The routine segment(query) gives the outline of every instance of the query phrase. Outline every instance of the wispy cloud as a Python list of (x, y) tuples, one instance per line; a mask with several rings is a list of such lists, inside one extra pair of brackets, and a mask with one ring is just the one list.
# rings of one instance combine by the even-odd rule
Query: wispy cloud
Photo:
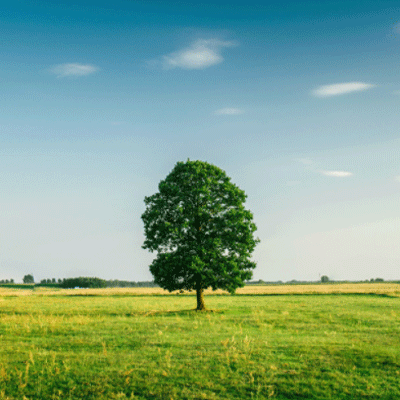
[(353, 173), (346, 171), (327, 171), (321, 170), (317, 172), (319, 172), (324, 175), (326, 176), (339, 177), (348, 177), (353, 175)]
[(304, 165), (304, 169), (321, 174), (326, 176), (337, 177), (348, 177), (353, 175), (353, 173), (348, 171), (336, 170), (322, 170), (316, 169), (314, 161), (309, 158), (299, 158), (294, 161), (296, 161)]
[(230, 41), (223, 41), (216, 39), (210, 39), (208, 40), (200, 39), (196, 41), (189, 47), (162, 57), (162, 64), (164, 68), (169, 69), (175, 68), (190, 69), (203, 69), (220, 63), (224, 60), (221, 54), (222, 49), (226, 47), (232, 47), (238, 45), (234, 42)]
[(395, 179), (397, 182), (400, 182), (400, 175), (398, 176), (396, 176)]
[(367, 90), (376, 86), (372, 84), (368, 83), (358, 82), (349, 82), (345, 83), (340, 83), (322, 86), (318, 87), (311, 92), (313, 96), (320, 97), (328, 97), (333, 96), (342, 95), (354, 92)]
[(70, 63), (61, 64), (57, 65), (50, 69), (51, 72), (57, 75), (57, 77), (60, 77), (77, 76), (75, 77), (89, 75), (98, 71), (100, 69), (96, 66), (88, 64)]
[(214, 113), (214, 115), (239, 115), (244, 113), (244, 110), (243, 110), (236, 108), (221, 108), (223, 109), (216, 110)]

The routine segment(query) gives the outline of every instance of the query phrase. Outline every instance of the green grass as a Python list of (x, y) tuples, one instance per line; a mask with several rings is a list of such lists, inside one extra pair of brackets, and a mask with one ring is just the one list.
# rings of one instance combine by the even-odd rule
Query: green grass
[(189, 309), (195, 308), (195, 296), (48, 296), (44, 295), (0, 298), (0, 399), (97, 399), (334, 399), (400, 399), (400, 298), (364, 295), (206, 296), (206, 306), (217, 312), (197, 313)]

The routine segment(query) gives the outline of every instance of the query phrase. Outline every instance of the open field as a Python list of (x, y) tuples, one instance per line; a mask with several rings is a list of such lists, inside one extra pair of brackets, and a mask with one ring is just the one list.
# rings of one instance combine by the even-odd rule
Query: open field
[[(242, 295), (271, 295), (294, 294), (377, 294), (400, 297), (400, 284), (396, 283), (330, 283), (328, 284), (310, 284), (254, 285), (250, 285), (237, 289), (236, 293)], [(0, 296), (15, 296), (38, 295), (44, 295), (48, 296), (55, 295), (88, 295), (92, 296), (143, 295), (193, 295), (194, 292), (185, 292), (181, 294), (176, 291), (171, 293), (159, 287), (149, 288), (144, 287), (124, 288), (86, 289), (57, 289), (41, 287), (37, 287), (33, 290), (31, 289), (12, 289), (0, 287)], [(205, 291), (205, 295), (226, 295), (229, 293), (219, 289), (215, 291), (210, 289)]]
[[(0, 399), (16, 400), (61, 399), (359, 399), (400, 399), (400, 284), (249, 286), (240, 290), (248, 293), (236, 296), (211, 295), (205, 296), (206, 306), (216, 312), (193, 312), (196, 303), (194, 294), (161, 296), (161, 289), (154, 289), (24, 290), (0, 289)], [(328, 290), (342, 294), (314, 295)]]

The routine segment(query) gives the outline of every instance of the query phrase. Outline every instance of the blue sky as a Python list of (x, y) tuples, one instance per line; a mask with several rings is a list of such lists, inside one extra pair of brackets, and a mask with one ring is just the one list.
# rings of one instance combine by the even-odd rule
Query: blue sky
[(261, 242), (253, 255), (258, 265), (253, 279), (276, 280), (318, 280), (323, 273), (333, 279), (400, 279), (400, 138), (399, 125), (400, 81), (397, 74), (400, 61), (400, 7), (397, 1), (284, 1), (192, 2), (170, 1), (15, 1), (3, 6), (1, 18), (0, 75), (2, 94), (0, 101), (0, 278), (20, 281), (25, 274), (32, 273), (36, 279), (94, 275), (105, 279), (152, 280), (148, 267), (154, 255), (140, 248), (144, 240), (141, 216), (144, 210), (144, 197), (157, 192), (159, 180), (164, 179), (178, 161), (199, 159), (220, 166), (248, 196), (246, 205), (253, 213)]

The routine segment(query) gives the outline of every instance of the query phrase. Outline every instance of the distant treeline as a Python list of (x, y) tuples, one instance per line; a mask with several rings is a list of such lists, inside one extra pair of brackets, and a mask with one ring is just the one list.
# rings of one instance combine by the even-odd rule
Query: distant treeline
[(14, 279), (9, 279), (11, 280), (6, 279), (4, 280), (0, 280), (0, 284), (12, 284), (14, 283)]
[(108, 280), (107, 282), (106, 280), (106, 287), (159, 287), (159, 285), (155, 284), (154, 281), (137, 281), (139, 282), (131, 281), (112, 280)]
[[(286, 282), (280, 281), (268, 281), (259, 280), (255, 281), (246, 281), (245, 284), (248, 285), (283, 285), (281, 284), (288, 285), (297, 285), (318, 284), (322, 281), (307, 281), (291, 280)], [(384, 282), (391, 283), (400, 283), (400, 281), (398, 280), (385, 281), (383, 278), (378, 278), (367, 280), (354, 281), (344, 280), (331, 280), (326, 277), (328, 279), (321, 282), (329, 284), (348, 283), (380, 283)]]
[[(73, 288), (77, 287), (86, 288), (105, 288), (122, 287), (120, 288), (129, 287), (155, 287), (159, 286), (152, 281), (142, 281), (138, 282), (132, 281), (108, 280), (105, 280), (98, 278), (79, 277), (77, 278), (65, 278), (59, 281), (59, 282), (56, 286), (64, 288)], [(53, 281), (45, 284), (47, 286), (54, 285)]]
[[(152, 281), (138, 281), (112, 280), (105, 280), (93, 277), (77, 277), (79, 278), (49, 279), (43, 279), (38, 283), (33, 283), (15, 284), (13, 279), (0, 280), (0, 287), (27, 288), (41, 287), (56, 288), (73, 288), (77, 287), (82, 288), (115, 288), (144, 287), (160, 287)], [(245, 282), (246, 285), (298, 285), (317, 284), (322, 282), (320, 281), (305, 281), (293, 280), (285, 282), (281, 281), (273, 281), (255, 280)], [(375, 278), (375, 279), (356, 281), (351, 281), (345, 280), (341, 281), (329, 280), (324, 282), (325, 284), (352, 283), (379, 283), (383, 282), (392, 283), (400, 283), (400, 280), (385, 281), (381, 278)]]
[[(94, 277), (79, 277), (75, 278), (65, 278), (56, 280), (55, 278), (49, 279), (43, 279), (38, 283), (26, 283), (18, 286), (26, 287), (30, 286), (54, 288), (73, 288), (77, 287), (82, 288), (108, 288), (119, 287), (123, 288), (130, 287), (157, 287), (159, 286), (152, 281), (142, 281), (134, 282), (136, 281), (113, 280), (105, 280)], [(0, 286), (9, 286), (13, 284), (15, 288), (14, 280), (0, 280)]]

